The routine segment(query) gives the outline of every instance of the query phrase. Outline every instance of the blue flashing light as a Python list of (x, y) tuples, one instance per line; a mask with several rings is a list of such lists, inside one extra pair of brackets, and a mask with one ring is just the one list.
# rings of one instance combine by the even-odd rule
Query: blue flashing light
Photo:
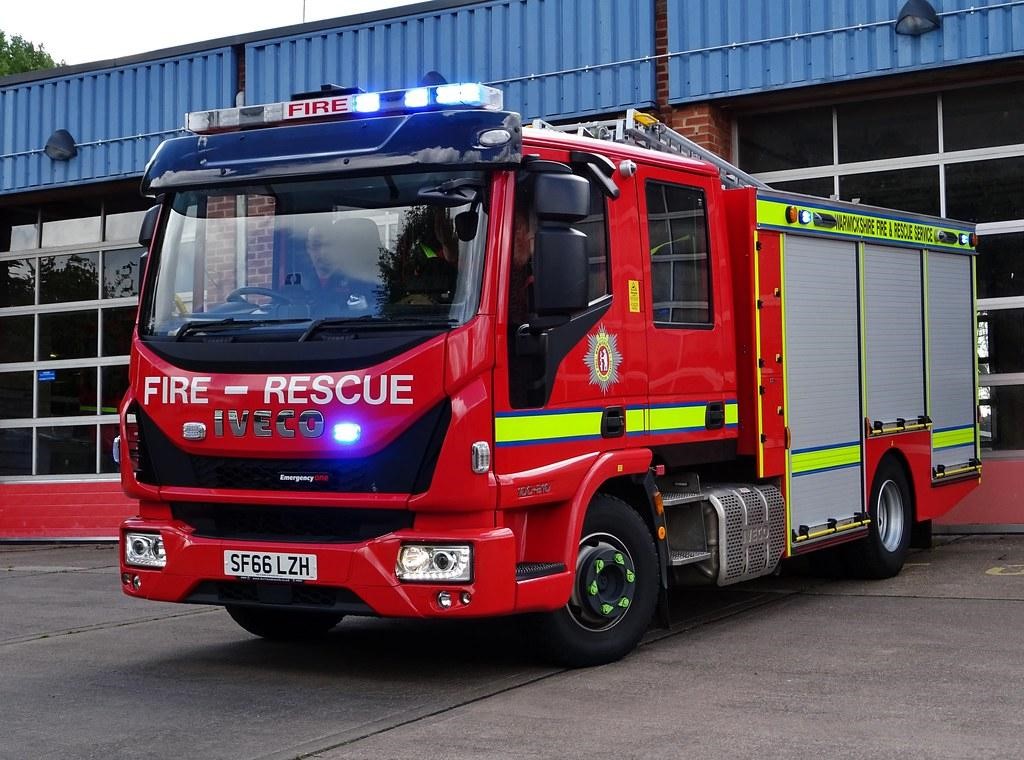
[(408, 108), (421, 108), (426, 107), (429, 103), (429, 90), (425, 88), (414, 88), (405, 92), (404, 97), (404, 105)]
[(446, 105), (482, 105), (486, 103), (486, 98), (483, 86), (479, 84), (453, 84), (438, 86), (436, 90), (436, 99), (439, 104)]
[(360, 113), (373, 113), (379, 111), (381, 106), (381, 99), (379, 93), (360, 93), (355, 96), (355, 110)]
[(345, 444), (351, 444), (357, 442), (361, 436), (361, 427), (358, 423), (344, 422), (335, 425), (333, 429), (333, 436), (335, 441)]
[(804, 209), (799, 212), (799, 222), (802, 224), (809, 224), (812, 220), (812, 213), (808, 210)]

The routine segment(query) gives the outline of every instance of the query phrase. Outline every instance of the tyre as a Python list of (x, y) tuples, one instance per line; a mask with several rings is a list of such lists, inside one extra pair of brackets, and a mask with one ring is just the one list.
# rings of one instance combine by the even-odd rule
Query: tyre
[(532, 633), (545, 659), (563, 666), (579, 667), (603, 664), (620, 659), (635, 647), (650, 625), (658, 599), (659, 571), (656, 548), (649, 529), (637, 512), (620, 499), (600, 493), (591, 502), (583, 524), (572, 594), (568, 604), (559, 610), (537, 616), (532, 622)]
[(912, 493), (904, 471), (896, 459), (889, 457), (882, 461), (873, 480), (869, 505), (869, 516), (871, 520), (866, 537), (846, 547), (846, 564), (849, 574), (854, 577), (876, 579), (889, 578), (899, 574), (908, 554), (913, 526), (913, 512)]
[(322, 636), (339, 623), (343, 617), (339, 614), (294, 610), (227, 605), (226, 609), (231, 618), (241, 627), (250, 633), (269, 640), (282, 641), (305, 640)]

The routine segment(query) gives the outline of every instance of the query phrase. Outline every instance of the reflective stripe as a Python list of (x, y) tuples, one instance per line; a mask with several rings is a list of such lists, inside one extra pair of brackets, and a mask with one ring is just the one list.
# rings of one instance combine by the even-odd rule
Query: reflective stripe
[[(759, 227), (797, 233), (819, 235), (852, 240), (883, 241), (896, 245), (952, 251), (974, 254), (970, 244), (960, 244), (961, 234), (973, 233), (973, 227), (955, 227), (948, 223), (938, 226), (924, 220), (890, 214), (864, 214), (824, 203), (807, 204), (803, 199), (772, 198), (759, 195), (757, 201), (757, 223)], [(785, 212), (790, 205), (811, 212), (812, 220), (806, 224), (787, 222)]]
[(975, 427), (972, 425), (967, 426), (937, 430), (933, 430), (932, 437), (932, 448), (935, 450), (975, 444)]
[[(499, 446), (551, 443), (600, 438), (603, 409), (570, 409), (556, 411), (521, 412), (499, 413), (495, 418), (495, 444)], [(706, 429), (707, 402), (697, 402), (688, 404), (627, 407), (625, 411), (626, 435), (654, 433), (689, 432)], [(726, 428), (738, 425), (738, 401), (726, 401), (724, 406)]]
[(859, 442), (851, 442), (790, 452), (790, 468), (793, 476), (803, 475), (828, 470), (859, 465), (861, 458), (861, 448)]
[(495, 418), (495, 441), (497, 446), (503, 446), (533, 443), (556, 442), (600, 437), (603, 410), (568, 410), (564, 412), (549, 412), (500, 415)]

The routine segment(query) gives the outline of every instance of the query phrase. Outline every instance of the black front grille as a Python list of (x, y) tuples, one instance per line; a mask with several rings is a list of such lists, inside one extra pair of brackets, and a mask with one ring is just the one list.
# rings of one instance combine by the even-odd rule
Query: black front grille
[[(283, 490), (354, 492), (371, 492), (378, 489), (373, 477), (372, 469), (366, 460), (344, 461), (333, 459), (310, 460), (278, 459), (255, 459), (191, 456), (191, 460), (198, 486), (206, 488), (246, 488), (258, 490)], [(309, 475), (307, 479), (295, 476)]]
[(406, 510), (312, 507), (235, 505), (227, 504), (181, 502), (171, 504), (173, 518), (191, 526), (196, 536), (240, 540), (335, 543), (353, 543), (365, 541), (413, 526), (413, 513)]
[(286, 606), (292, 609), (301, 609), (361, 615), (373, 615), (373, 611), (360, 597), (347, 588), (278, 582), (252, 581), (204, 581), (197, 586), (185, 601), (189, 603), (248, 606)]

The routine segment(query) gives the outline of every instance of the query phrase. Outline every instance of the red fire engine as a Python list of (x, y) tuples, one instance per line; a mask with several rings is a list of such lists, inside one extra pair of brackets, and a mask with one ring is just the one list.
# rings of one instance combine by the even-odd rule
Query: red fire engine
[(608, 662), (633, 649), (673, 584), (730, 584), (772, 573), (784, 558), (833, 547), (851, 574), (884, 579), (900, 571), (911, 541), (976, 485), (980, 476), (974, 336), (974, 230), (961, 223), (772, 190), (643, 115), (574, 128), (522, 127), (518, 114), (502, 111), (500, 92), (480, 85), (446, 84), (372, 94), (329, 87), (282, 103), (189, 114), (190, 135), (164, 142), (148, 165), (142, 191), (159, 199), (142, 226), (148, 253), (118, 450), (125, 490), (139, 501), (139, 514), (121, 528), (121, 581), (128, 596), (223, 606), (243, 628), (262, 637), (291, 638), (324, 633), (347, 615), (459, 618), (533, 613), (529, 625), (554, 659), (574, 665)]

